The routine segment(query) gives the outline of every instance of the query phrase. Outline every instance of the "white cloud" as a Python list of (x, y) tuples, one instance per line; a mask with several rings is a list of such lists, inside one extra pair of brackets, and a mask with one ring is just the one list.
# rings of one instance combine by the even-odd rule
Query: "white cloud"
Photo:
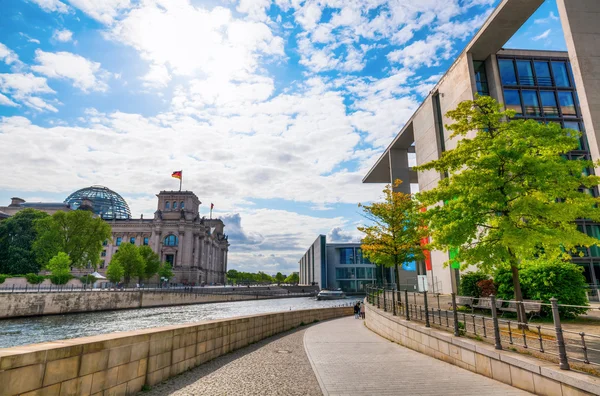
[(14, 107), (18, 106), (18, 104), (14, 102), (4, 95), (2, 94), (0, 94), (0, 105)]
[(21, 73), (4, 73), (0, 75), (0, 92), (11, 95), (14, 100), (21, 102), (30, 107), (40, 111), (47, 110), (55, 112), (58, 111), (55, 107), (49, 104), (45, 100), (33, 95), (48, 94), (56, 93), (47, 84), (46, 79), (42, 77), (38, 77), (30, 73), (25, 74)]
[(402, 64), (406, 67), (413, 68), (417, 68), (421, 66), (429, 66), (439, 65), (441, 59), (449, 59), (452, 54), (452, 47), (453, 41), (444, 34), (429, 35), (428, 39), (415, 41), (401, 49), (390, 52), (387, 57), (390, 62), (396, 62)]
[(83, 12), (92, 18), (104, 24), (112, 24), (115, 18), (119, 16), (122, 12), (124, 10), (128, 9), (131, 5), (130, 0), (68, 0), (70, 4)]
[(236, 9), (239, 12), (247, 14), (251, 20), (264, 21), (268, 20), (266, 13), (266, 11), (273, 1), (269, 0), (240, 0), (238, 5)]
[(559, 17), (555, 15), (553, 11), (550, 11), (550, 12), (548, 16), (549, 17), (536, 19), (534, 21), (535, 24), (544, 24), (549, 23), (554, 21), (558, 21), (560, 19)]
[(4, 44), (0, 43), (0, 60), (4, 62), (5, 64), (10, 65), (12, 64), (17, 65), (21, 65), (21, 63), (17, 54), (6, 46)]
[(547, 29), (547, 30), (540, 34), (532, 38), (533, 41), (537, 41), (548, 38), (551, 32), (551, 29)]
[(53, 38), (58, 41), (63, 42), (68, 42), (72, 40), (72, 36), (73, 34), (70, 30), (66, 29), (62, 29), (64, 30), (55, 30), (53, 34)]
[(148, 72), (142, 78), (144, 86), (149, 87), (159, 88), (167, 86), (171, 80), (170, 74), (167, 68), (164, 64), (160, 65), (152, 64)]
[(71, 80), (74, 86), (85, 92), (96, 91), (108, 91), (108, 86), (105, 81), (109, 77), (109, 73), (102, 69), (100, 63), (91, 61), (79, 55), (67, 52), (50, 53), (38, 49), (35, 53), (36, 55), (35, 60), (39, 65), (32, 66), (31, 69), (50, 78), (65, 79)]
[(36, 4), (46, 12), (50, 12), (69, 13), (69, 7), (65, 4), (58, 0), (28, 0)]

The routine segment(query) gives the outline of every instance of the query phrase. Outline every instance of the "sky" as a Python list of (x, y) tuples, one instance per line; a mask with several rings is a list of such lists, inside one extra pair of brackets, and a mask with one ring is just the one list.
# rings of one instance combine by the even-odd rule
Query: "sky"
[[(357, 205), (381, 199), (383, 186), (360, 181), (500, 0), (2, 0), (0, 13), (0, 207), (8, 204), (14, 195), (29, 201), (63, 201), (72, 191), (92, 185), (104, 185), (121, 194), (129, 204), (134, 218), (153, 216), (159, 191), (179, 189), (179, 180), (170, 177), (173, 171), (183, 170), (183, 189), (194, 191), (203, 203), (200, 211), (207, 216), (211, 202), (215, 204), (214, 215), (224, 220), (230, 243), (229, 268), (270, 273), (298, 271), (298, 260), (319, 234), (326, 234), (330, 242), (358, 241), (361, 235), (356, 229), (364, 220)], [(555, 0), (547, 0), (504, 48), (566, 50)]]

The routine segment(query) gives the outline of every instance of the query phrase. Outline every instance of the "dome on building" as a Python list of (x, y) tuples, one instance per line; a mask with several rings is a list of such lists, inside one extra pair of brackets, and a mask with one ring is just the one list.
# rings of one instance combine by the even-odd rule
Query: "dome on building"
[(102, 218), (107, 219), (128, 219), (132, 216), (128, 205), (121, 195), (103, 186), (92, 186), (81, 189), (73, 193), (66, 198), (65, 203), (70, 205), (73, 210), (78, 209), (81, 205), (85, 206), (87, 200), (91, 203), (93, 212)]

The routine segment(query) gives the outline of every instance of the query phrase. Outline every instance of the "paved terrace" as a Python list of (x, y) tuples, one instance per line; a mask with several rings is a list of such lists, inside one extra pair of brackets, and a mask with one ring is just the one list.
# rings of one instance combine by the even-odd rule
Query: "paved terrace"
[(367, 329), (361, 320), (348, 317), (324, 322), (295, 330), (262, 341), (233, 353), (216, 359), (153, 388), (147, 395), (340, 395), (468, 395), (505, 396), (530, 394), (507, 385), (419, 353), (386, 340)]

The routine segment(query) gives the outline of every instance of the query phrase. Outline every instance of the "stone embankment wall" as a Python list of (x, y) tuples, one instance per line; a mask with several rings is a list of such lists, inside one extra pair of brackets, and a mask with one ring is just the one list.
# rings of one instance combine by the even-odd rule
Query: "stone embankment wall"
[(495, 350), (493, 346), (462, 337), (456, 337), (449, 333), (426, 327), (422, 324), (405, 320), (366, 304), (366, 326), (376, 333), (390, 340), (417, 351), (474, 372), (538, 395), (559, 396), (571, 396), (600, 395), (600, 379), (592, 376), (577, 372), (560, 370), (557, 364), (528, 357), (517, 353), (504, 350)]
[(104, 335), (10, 348), (0, 350), (0, 396), (21, 395), (25, 396), (42, 395), (130, 395), (139, 392), (144, 385), (151, 386), (217, 357), (268, 337), (294, 328), (300, 325), (345, 316), (352, 315), (352, 307), (331, 308), (291, 311), (234, 318)]
[(0, 293), (0, 319), (20, 317), (86, 312), (167, 306), (206, 303), (263, 299), (272, 297), (267, 296), (224, 294), (211, 294), (150, 291), (77, 291), (73, 292), (15, 293)]

